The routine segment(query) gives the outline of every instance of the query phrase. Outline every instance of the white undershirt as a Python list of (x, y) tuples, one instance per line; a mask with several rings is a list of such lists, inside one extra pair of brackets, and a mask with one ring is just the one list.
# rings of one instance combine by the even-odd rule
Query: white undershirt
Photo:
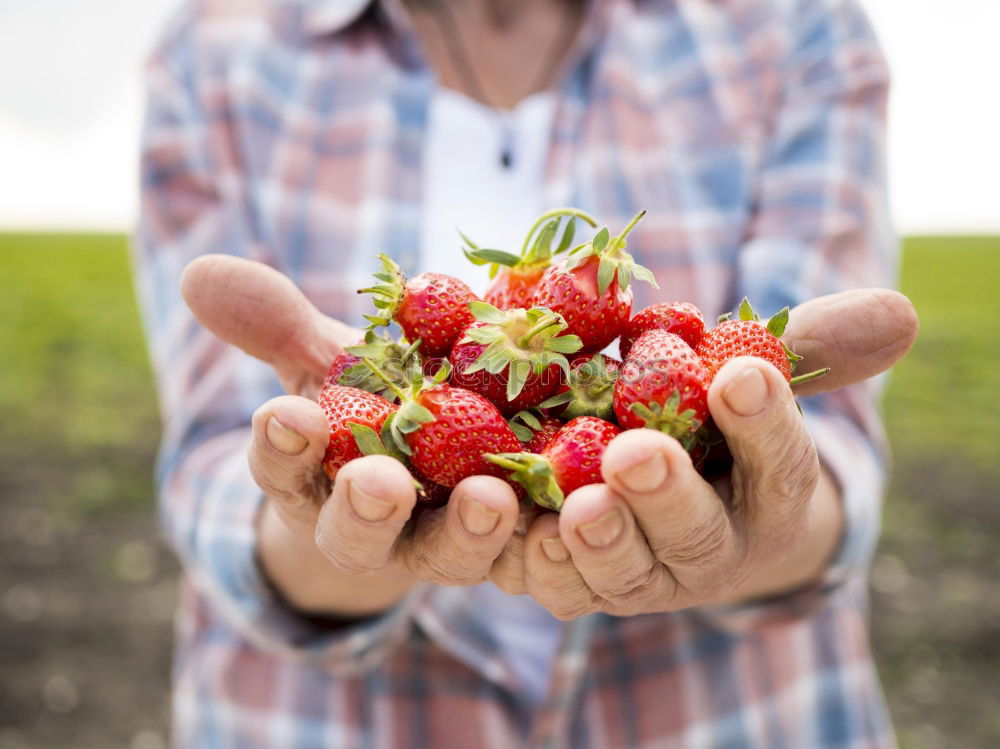
[[(495, 111), (453, 91), (439, 88), (431, 99), (424, 153), (423, 186), (424, 206), (421, 242), (421, 271), (434, 270), (459, 277), (481, 295), (489, 281), (485, 267), (474, 266), (463, 257), (456, 226), (480, 246), (519, 252), (526, 231), (543, 209), (542, 188), (555, 102), (551, 93), (538, 93), (524, 100), (508, 114), (506, 141), (503, 118)], [(469, 589), (475, 600), (470, 608), (482, 627), (494, 636), (505, 659), (536, 704), (545, 696), (561, 629), (558, 621), (528, 596), (509, 596), (488, 582)], [(511, 166), (503, 167), (500, 158), (505, 141), (511, 145)]]
[(489, 279), (485, 270), (468, 262), (461, 253), (461, 241), (456, 229), (460, 229), (481, 246), (519, 252), (526, 231), (543, 210), (542, 189), (545, 163), (554, 111), (554, 97), (547, 92), (535, 94), (523, 100), (509, 115), (507, 122), (512, 157), (511, 166), (505, 169), (499, 161), (504, 142), (503, 119), (496, 111), (450, 89), (438, 89), (431, 99), (424, 151), (423, 188), (424, 206), (421, 243), (423, 269), (445, 272), (461, 278), (481, 295)]

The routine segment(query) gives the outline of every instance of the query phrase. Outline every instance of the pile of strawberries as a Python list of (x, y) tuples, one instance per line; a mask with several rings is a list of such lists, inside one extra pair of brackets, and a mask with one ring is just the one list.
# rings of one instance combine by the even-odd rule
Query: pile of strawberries
[[(520, 254), (481, 248), (464, 236), (468, 260), (488, 267), (492, 281), (482, 300), (461, 280), (441, 273), (423, 273), (410, 279), (384, 254), (377, 284), (359, 293), (371, 293), (376, 308), (363, 341), (346, 349), (332, 364), (319, 400), (330, 422), (330, 439), (323, 467), (332, 479), (347, 461), (368, 454), (390, 454), (408, 465), (425, 502), (445, 502), (451, 488), (468, 476), (483, 474), (504, 478), (535, 503), (558, 512), (569, 491), (601, 480), (601, 458), (608, 443), (624, 429), (652, 428), (679, 439), (705, 474), (727, 470), (725, 443), (711, 421), (706, 394), (716, 372), (730, 358), (751, 354), (771, 362), (792, 382), (792, 369), (799, 358), (779, 341), (789, 316), (786, 308), (764, 323), (744, 300), (736, 320), (724, 319), (707, 331), (700, 310), (684, 301), (653, 305), (632, 316), (632, 279), (656, 284), (653, 274), (626, 252), (626, 236), (645, 213), (640, 213), (615, 237), (604, 227), (589, 241), (572, 246), (577, 219), (596, 227), (595, 219), (577, 209), (558, 209), (542, 215), (528, 233)], [(404, 335), (398, 342), (378, 330), (395, 321)], [(618, 338), (621, 361), (601, 352)]]

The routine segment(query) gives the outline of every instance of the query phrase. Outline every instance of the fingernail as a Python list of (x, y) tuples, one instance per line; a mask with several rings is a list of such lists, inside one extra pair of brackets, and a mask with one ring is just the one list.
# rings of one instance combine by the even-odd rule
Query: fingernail
[(768, 395), (768, 385), (761, 371), (756, 367), (750, 367), (739, 374), (726, 386), (722, 394), (724, 400), (729, 408), (739, 415), (747, 417), (755, 415), (762, 411), (766, 403)]
[(551, 561), (555, 563), (562, 563), (569, 559), (569, 552), (565, 545), (559, 537), (552, 537), (541, 540), (541, 547), (546, 557)]
[(624, 522), (621, 509), (616, 507), (595, 520), (577, 527), (578, 532), (586, 543), (593, 548), (604, 548), (613, 543), (620, 535), (624, 526)]
[(484, 536), (489, 534), (496, 528), (500, 518), (500, 513), (475, 500), (466, 498), (462, 500), (459, 506), (459, 515), (462, 523), (468, 532), (477, 536)]
[(648, 458), (619, 472), (618, 478), (629, 490), (639, 493), (644, 493), (652, 491), (660, 487), (666, 480), (668, 473), (667, 463), (661, 452), (656, 451)]
[(308, 440), (304, 437), (281, 423), (276, 417), (272, 416), (268, 420), (266, 426), (266, 435), (271, 445), (280, 452), (289, 456), (295, 456), (301, 454), (308, 445)]
[(396, 507), (394, 503), (371, 495), (360, 488), (355, 481), (350, 481), (348, 488), (348, 501), (355, 514), (362, 519), (369, 522), (380, 522), (386, 520), (392, 513)]

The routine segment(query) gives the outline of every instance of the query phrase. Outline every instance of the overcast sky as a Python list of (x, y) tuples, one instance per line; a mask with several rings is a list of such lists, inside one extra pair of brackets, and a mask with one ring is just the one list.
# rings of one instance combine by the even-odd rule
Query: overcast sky
[[(135, 215), (135, 156), (141, 110), (138, 67), (162, 20), (178, 0), (0, 0), (0, 228), (128, 229)], [(1000, 41), (1000, 2), (993, 0), (865, 0), (893, 66), (895, 85), (892, 103), (890, 168), (896, 223), (904, 233), (1000, 232)]]

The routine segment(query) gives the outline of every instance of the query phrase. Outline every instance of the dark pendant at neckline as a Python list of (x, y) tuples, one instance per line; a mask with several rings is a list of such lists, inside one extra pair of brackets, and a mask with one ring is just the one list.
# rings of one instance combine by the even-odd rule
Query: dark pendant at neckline
[(499, 161), (502, 168), (506, 170), (511, 168), (513, 164), (514, 138), (513, 127), (508, 117), (504, 117), (501, 122), (500, 133), (500, 148)]

